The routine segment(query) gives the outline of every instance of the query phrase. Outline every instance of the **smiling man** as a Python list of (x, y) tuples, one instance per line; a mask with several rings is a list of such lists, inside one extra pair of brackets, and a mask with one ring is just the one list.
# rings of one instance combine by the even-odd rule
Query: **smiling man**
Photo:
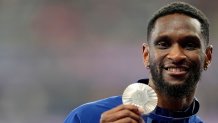
[(158, 106), (172, 110), (182, 110), (188, 107), (193, 102), (194, 98), (194, 94), (196, 87), (197, 82), (199, 81), (200, 75), (203, 69), (206, 69), (211, 59), (211, 54), (212, 50), (210, 46), (207, 46), (206, 38), (202, 33), (201, 23), (196, 19), (181, 13), (174, 13), (172, 14), (166, 15), (158, 18), (155, 23), (154, 27), (150, 34), (148, 45), (144, 45), (144, 54), (145, 64), (150, 65), (151, 77), (149, 85), (155, 89), (158, 95), (159, 102)]
[(157, 94), (158, 100), (156, 108), (150, 113), (142, 116), (141, 110), (137, 107), (133, 105), (123, 105), (120, 95), (104, 99), (83, 105), (77, 108), (71, 112), (65, 121), (65, 123), (99, 123), (97, 122), (106, 123), (156, 123), (202, 123), (203, 121), (196, 115), (199, 109), (199, 103), (194, 96), (199, 79), (203, 70), (207, 70), (212, 58), (212, 47), (209, 43), (209, 26), (207, 18), (201, 11), (186, 3), (180, 2), (174, 2), (162, 8), (157, 12), (154, 15), (149, 22), (147, 32), (147, 43), (143, 44), (143, 52), (144, 64), (151, 72), (149, 79), (143, 79), (138, 81), (141, 83), (148, 84)]

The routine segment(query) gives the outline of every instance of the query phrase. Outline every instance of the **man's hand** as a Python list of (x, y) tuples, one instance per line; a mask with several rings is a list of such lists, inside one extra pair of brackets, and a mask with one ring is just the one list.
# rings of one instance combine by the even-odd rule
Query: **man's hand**
[(101, 116), (100, 123), (144, 123), (144, 122), (141, 116), (142, 112), (139, 108), (133, 105), (122, 105), (118, 106), (108, 111), (104, 112)]

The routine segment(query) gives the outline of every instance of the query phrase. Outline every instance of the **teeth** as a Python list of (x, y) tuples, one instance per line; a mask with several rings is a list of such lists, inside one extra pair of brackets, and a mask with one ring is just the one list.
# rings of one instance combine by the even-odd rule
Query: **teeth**
[(167, 68), (168, 71), (173, 72), (179, 72), (186, 71), (185, 68)]

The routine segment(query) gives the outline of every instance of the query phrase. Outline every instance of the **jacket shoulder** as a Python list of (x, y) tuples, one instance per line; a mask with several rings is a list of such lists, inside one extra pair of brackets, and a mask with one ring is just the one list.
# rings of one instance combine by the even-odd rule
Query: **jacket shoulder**
[(71, 111), (65, 120), (64, 123), (96, 123), (94, 122), (98, 123), (100, 119), (101, 114), (106, 111), (111, 109), (121, 104), (122, 104), (121, 96), (114, 96), (112, 97), (111, 97), (99, 100), (92, 102), (87, 103), (80, 106)]

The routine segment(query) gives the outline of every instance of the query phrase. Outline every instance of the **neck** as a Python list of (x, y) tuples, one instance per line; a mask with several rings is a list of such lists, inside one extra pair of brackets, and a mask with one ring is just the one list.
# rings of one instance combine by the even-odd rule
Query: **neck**
[(171, 97), (173, 96), (165, 95), (167, 94), (159, 91), (158, 91), (153, 83), (149, 81), (149, 84), (155, 91), (157, 93), (158, 101), (157, 105), (162, 108), (173, 111), (181, 111), (186, 109), (190, 106), (194, 99), (194, 95), (195, 91), (194, 89), (193, 91), (190, 95), (186, 95), (180, 98), (176, 97)]
[(173, 111), (181, 111), (186, 109), (190, 106), (194, 99), (194, 96), (186, 96), (182, 98), (178, 99), (178, 98), (171, 97), (161, 94), (157, 94), (158, 96), (158, 104), (157, 104), (159, 107)]

